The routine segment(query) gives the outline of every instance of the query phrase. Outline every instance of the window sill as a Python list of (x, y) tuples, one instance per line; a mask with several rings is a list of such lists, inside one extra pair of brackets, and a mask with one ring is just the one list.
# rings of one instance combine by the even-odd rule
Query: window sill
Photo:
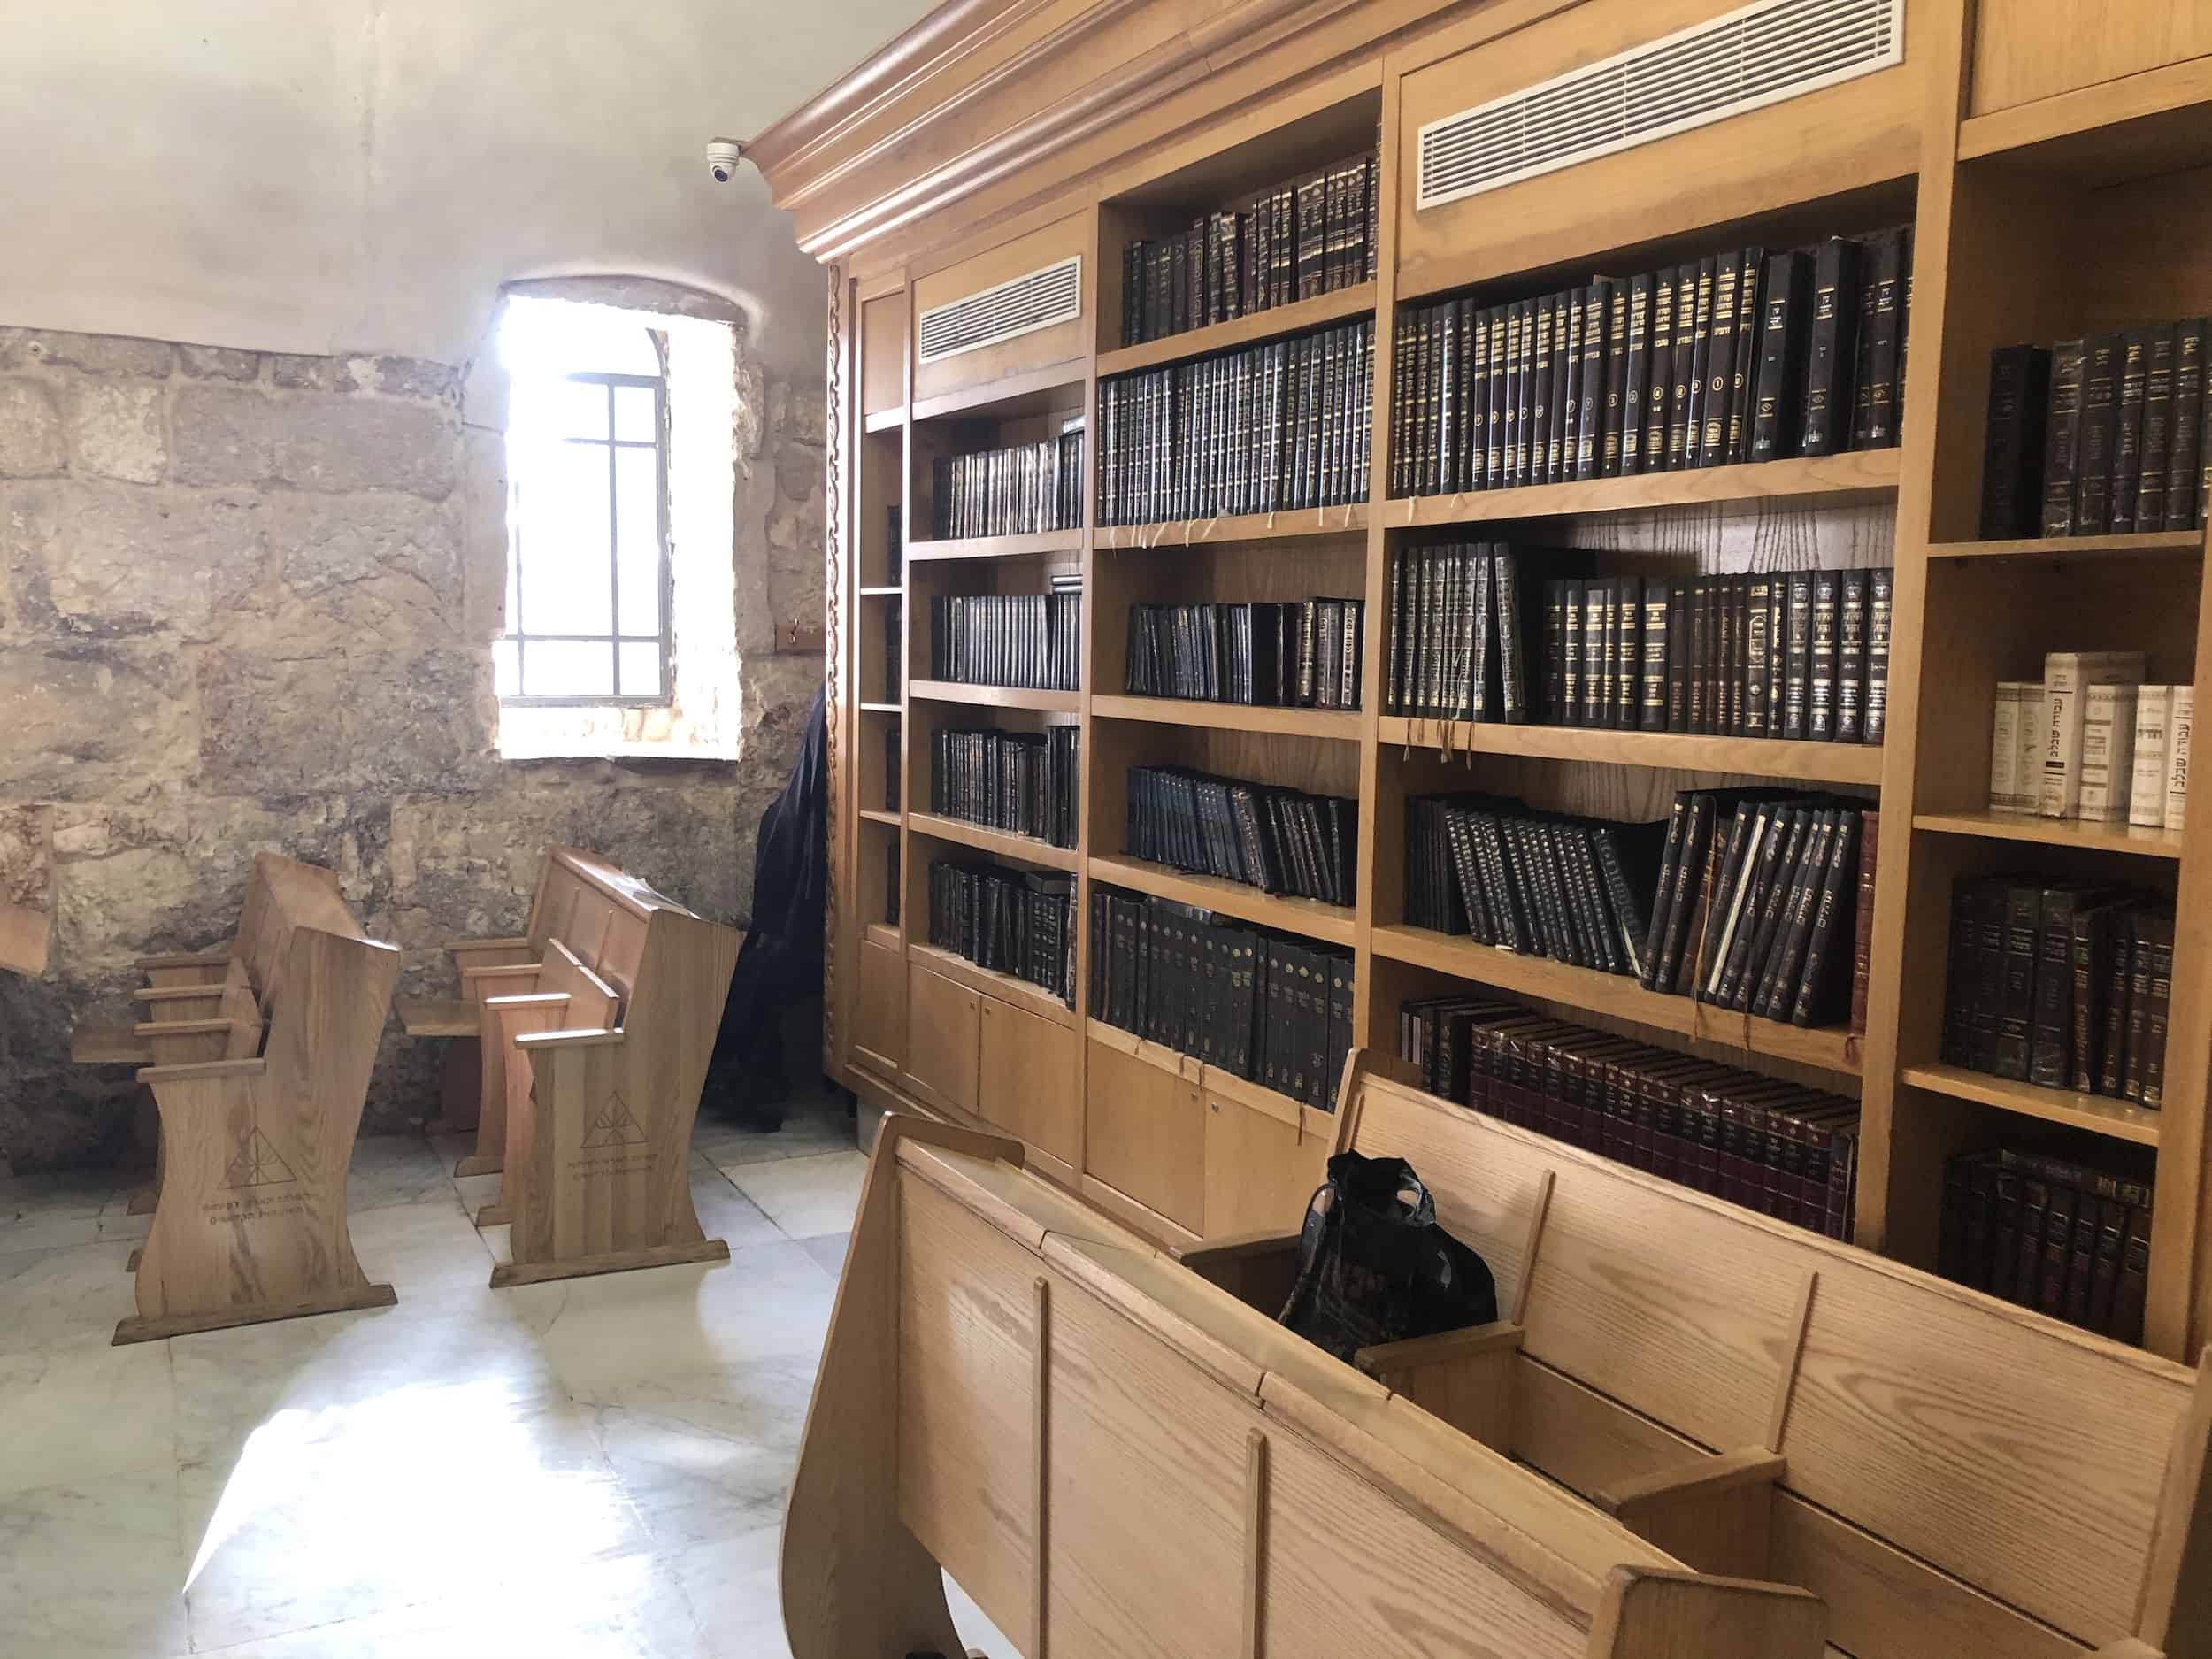
[(595, 744), (580, 741), (552, 741), (538, 744), (502, 745), (496, 758), (505, 761), (660, 759), (664, 760), (735, 762), (739, 757), (733, 744), (676, 741)]

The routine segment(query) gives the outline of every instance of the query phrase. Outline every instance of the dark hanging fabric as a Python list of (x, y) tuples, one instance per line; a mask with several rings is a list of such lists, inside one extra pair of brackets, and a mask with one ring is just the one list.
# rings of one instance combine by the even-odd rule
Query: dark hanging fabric
[[(792, 1087), (782, 1041), (782, 1016), (789, 1007), (821, 993), (826, 890), (827, 826), (826, 690), (818, 688), (798, 756), (787, 786), (762, 816), (757, 841), (750, 924), (735, 965), (704, 1088), (703, 1106), (719, 1116), (763, 1131), (780, 1129)], [(799, 1057), (810, 1079), (819, 1064), (812, 1054)]]

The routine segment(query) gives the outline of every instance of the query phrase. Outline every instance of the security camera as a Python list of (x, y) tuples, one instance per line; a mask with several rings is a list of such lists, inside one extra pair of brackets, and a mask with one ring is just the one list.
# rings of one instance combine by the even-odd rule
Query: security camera
[(706, 148), (707, 165), (712, 179), (718, 183), (727, 183), (732, 180), (743, 158), (744, 146), (737, 140), (716, 139), (710, 142)]

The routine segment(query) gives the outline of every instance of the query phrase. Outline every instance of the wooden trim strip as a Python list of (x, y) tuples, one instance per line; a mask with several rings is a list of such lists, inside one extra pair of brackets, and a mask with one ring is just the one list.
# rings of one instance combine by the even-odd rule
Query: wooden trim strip
[(1267, 1505), (1268, 1443), (1264, 1432), (1256, 1426), (1248, 1432), (1245, 1529), (1242, 1659), (1263, 1659), (1264, 1622), (1265, 1528)]
[(1033, 1571), (1032, 1640), (1028, 1649), (1030, 1659), (1046, 1659), (1048, 1599), (1049, 1434), (1049, 1367), (1050, 1280), (1041, 1273), (1033, 1279), (1033, 1398), (1032, 1492), (1033, 1504), (1032, 1545)]

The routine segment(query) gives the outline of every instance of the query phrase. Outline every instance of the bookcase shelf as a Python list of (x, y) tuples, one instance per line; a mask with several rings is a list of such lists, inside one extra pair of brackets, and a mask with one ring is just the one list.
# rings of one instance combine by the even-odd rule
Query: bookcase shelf
[(1386, 716), (1379, 720), (1379, 738), (1384, 748), (1408, 747), (1455, 755), (1474, 753), (1770, 778), (1844, 785), (1878, 786), (1882, 778), (1882, 747), (1535, 725), (1515, 725)]
[(1240, 704), (1123, 695), (1093, 696), (1093, 717), (1233, 731), (1275, 733), (1356, 742), (1362, 735), (1359, 712)]
[(906, 556), (910, 564), (947, 560), (1026, 557), (1077, 553), (1082, 549), (1083, 531), (1076, 529), (997, 536), (910, 541)]
[(2046, 818), (2032, 814), (1985, 810), (1916, 814), (1914, 828), (1939, 833), (2113, 852), (2176, 860), (2183, 855), (2183, 833), (2179, 831), (2073, 819)]
[(942, 977), (1072, 1031), (1078, 1023), (1073, 1010), (1040, 987), (1016, 977), (979, 966), (954, 953), (915, 940), (908, 942), (905, 950), (910, 960), (920, 963)]
[(902, 935), (900, 929), (894, 925), (879, 922), (871, 922), (864, 925), (862, 935), (867, 942), (885, 949), (895, 950), (902, 948)]
[(863, 421), (863, 430), (871, 434), (879, 434), (898, 431), (906, 422), (907, 412), (903, 404), (888, 409), (879, 411), (864, 416)]
[(972, 420), (1015, 419), (1077, 405), (1086, 376), (1084, 365), (1079, 360), (1068, 360), (980, 381), (914, 402), (911, 407), (915, 423), (956, 416)]
[(864, 712), (880, 714), (898, 715), (903, 713), (903, 704), (893, 702), (864, 702), (859, 706)]
[(911, 700), (985, 707), (1018, 709), (1072, 714), (1079, 710), (1080, 695), (1075, 692), (980, 685), (916, 679), (909, 683), (909, 695)]
[(2070, 561), (2101, 557), (2201, 557), (2206, 545), (2203, 531), (2189, 531), (1932, 543), (1928, 550), (1931, 559), (2028, 558)]
[(2212, 161), (2212, 122), (2206, 118), (2212, 103), (2212, 63), (2200, 58), (2153, 68), (1965, 119), (1960, 126), (1958, 155), (1962, 162), (1999, 158), (2091, 186), (2200, 166)]
[(1101, 379), (1192, 358), (1292, 334), (1313, 327), (1365, 314), (1374, 310), (1376, 284), (1371, 281), (1218, 324), (1099, 354), (1095, 371)]
[(1901, 450), (1893, 448), (1624, 477), (1391, 500), (1383, 511), (1386, 528), (1478, 525), (1508, 520), (1616, 512), (1671, 506), (1774, 501), (1801, 507), (1847, 505), (1893, 495), (1899, 480)]
[(1856, 1040), (1840, 1027), (1808, 1029), (1713, 1008), (1687, 997), (1647, 991), (1634, 979), (1482, 945), (1471, 940), (1398, 924), (1373, 929), (1373, 949), (1380, 956), (1543, 1001), (1583, 1009), (1648, 1027), (1765, 1057), (1786, 1060), (1847, 1076), (1861, 1072)]
[(902, 596), (904, 592), (903, 586), (897, 584), (864, 586), (858, 590), (861, 596), (864, 598), (895, 597)]
[(1167, 1046), (1152, 1042), (1093, 1017), (1084, 1022), (1088, 1039), (1194, 1085), (1203, 1091), (1301, 1130), (1304, 1133), (1331, 1138), (1336, 1133), (1334, 1112), (1307, 1105), (1253, 1080), (1243, 1079)]
[(911, 833), (1041, 867), (1071, 872), (1077, 868), (1078, 856), (1073, 849), (1058, 848), (1037, 838), (1023, 836), (932, 814), (915, 813), (907, 821)]
[(1107, 856), (1093, 855), (1087, 862), (1090, 879), (1161, 898), (1215, 910), (1239, 919), (1331, 944), (1347, 947), (1354, 943), (1356, 926), (1353, 908), (1269, 894), (1259, 889), (1214, 877), (1190, 873), (1124, 855)]
[(2044, 1087), (1940, 1064), (1905, 1066), (1900, 1077), (1904, 1084), (2052, 1123), (2064, 1125), (2121, 1141), (2154, 1147), (2161, 1141), (2162, 1113), (2093, 1094)]
[(869, 808), (860, 808), (857, 814), (862, 820), (894, 828), (898, 827), (902, 820), (897, 812)]
[(1369, 508), (1365, 503), (1340, 506), (1280, 510), (1277, 512), (1098, 527), (1094, 533), (1095, 545), (1101, 552), (1139, 548), (1214, 545), (1267, 541), (1295, 538), (1360, 534), (1367, 528)]

